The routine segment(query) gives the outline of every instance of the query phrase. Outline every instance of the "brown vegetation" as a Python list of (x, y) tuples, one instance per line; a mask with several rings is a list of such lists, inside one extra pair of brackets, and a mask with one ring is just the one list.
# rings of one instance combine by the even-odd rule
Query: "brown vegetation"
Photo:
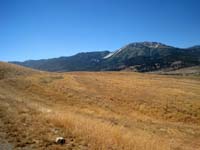
[[(1, 121), (0, 126), (1, 130), (0, 134), (5, 132), (9, 142), (17, 149), (25, 148), (38, 149), (90, 149), (105, 150), (109, 149), (140, 150), (157, 150), (184, 149), (191, 150), (200, 148), (200, 88), (200, 82), (199, 77), (188, 77), (166, 76), (125, 72), (101, 72), (91, 73), (87, 72), (59, 73), (37, 72), (37, 71), (4, 63), (0, 63), (0, 115)], [(66, 144), (62, 145), (57, 145), (53, 142), (57, 136), (62, 136), (66, 138)]]

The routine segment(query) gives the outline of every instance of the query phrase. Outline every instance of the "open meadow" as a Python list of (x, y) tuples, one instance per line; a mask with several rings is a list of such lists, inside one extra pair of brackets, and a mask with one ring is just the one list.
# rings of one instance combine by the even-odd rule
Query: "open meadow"
[[(13, 149), (62, 150), (147, 150), (200, 150), (200, 76), (173, 76), (127, 72), (84, 72), (52, 73), (39, 71), (1, 62), (0, 67), (0, 146), (7, 148), (12, 147)], [(60, 136), (64, 137), (67, 142), (63, 145), (57, 145), (54, 140)]]

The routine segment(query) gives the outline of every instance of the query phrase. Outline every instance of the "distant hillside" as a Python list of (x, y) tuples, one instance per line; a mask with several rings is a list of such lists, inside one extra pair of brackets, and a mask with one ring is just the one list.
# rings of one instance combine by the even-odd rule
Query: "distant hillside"
[(200, 48), (196, 47), (194, 47), (186, 49), (175, 48), (175, 47), (165, 45), (161, 43), (153, 42), (144, 42), (140, 43), (133, 43), (129, 44), (109, 55), (105, 57), (106, 59), (104, 63), (106, 69), (111, 70), (120, 70), (130, 68), (128, 69), (143, 72), (158, 70), (166, 68), (170, 68), (172, 70), (191, 66), (195, 66), (200, 64)]
[(73, 56), (67, 57), (62, 57), (49, 59), (35, 60), (30, 60), (22, 62), (10, 62), (12, 63), (32, 68), (46, 71), (50, 71), (54, 72), (54, 71), (58, 72), (71, 71), (96, 71), (101, 70), (101, 64), (103, 60), (103, 56), (104, 57), (109, 54), (109, 51), (103, 51), (101, 52), (91, 52), (79, 53)]
[(50, 59), (38, 60), (31, 60), (23, 62), (12, 62), (12, 63), (41, 70), (50, 71), (56, 71), (60, 72), (67, 71), (110, 71), (129, 70), (143, 72), (154, 71), (168, 68), (170, 70), (176, 70), (182, 68), (200, 65), (200, 46), (196, 46), (185, 49), (178, 48), (160, 43), (156, 42), (135, 42), (137, 43), (132, 43), (125, 46), (119, 49), (114, 52), (105, 51), (99, 52), (94, 52), (80, 53), (76, 55), (69, 57), (63, 57)]
[(187, 67), (174, 70), (162, 70), (150, 72), (150, 73), (166, 75), (194, 75), (199, 76), (200, 74), (200, 66), (194, 66), (192, 67)]

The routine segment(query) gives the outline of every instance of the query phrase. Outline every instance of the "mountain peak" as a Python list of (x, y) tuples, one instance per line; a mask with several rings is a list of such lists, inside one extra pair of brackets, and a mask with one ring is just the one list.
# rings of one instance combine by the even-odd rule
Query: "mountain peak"
[(140, 48), (138, 49), (145, 48), (157, 49), (168, 48), (174, 48), (174, 47), (163, 44), (158, 42), (153, 42), (146, 41), (142, 42), (136, 42), (130, 43), (119, 49), (113, 52), (112, 52), (103, 58), (106, 59), (112, 57), (112, 56), (117, 54), (124, 50), (129, 49), (133, 49), (138, 48), (136, 49)]
[(131, 43), (125, 46), (126, 47), (130, 46), (133, 47), (145, 47), (143, 46), (150, 48), (167, 48), (171, 47), (172, 49), (172, 47), (161, 43), (157, 42), (143, 41), (145, 42), (137, 42)]
[(131, 43), (115, 51), (110, 53), (109, 51), (93, 52), (80, 53), (72, 56), (66, 57), (57, 58), (45, 60), (33, 61), (17, 62), (13, 62), (13, 63), (42, 70), (51, 71), (56, 71), (60, 72), (65, 71), (99, 71), (112, 70), (110, 71), (118, 70), (131, 69), (131, 70), (143, 72), (152, 71), (163, 69), (176, 69), (198, 65), (200, 64), (200, 58), (199, 60), (200, 52), (199, 45), (189, 49), (178, 48), (160, 43), (156, 42), (144, 42), (139, 42)]

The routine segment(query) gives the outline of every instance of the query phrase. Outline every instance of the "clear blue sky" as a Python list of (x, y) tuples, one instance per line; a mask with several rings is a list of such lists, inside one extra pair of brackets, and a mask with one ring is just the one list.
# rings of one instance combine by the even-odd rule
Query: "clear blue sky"
[(175, 46), (182, 47), (187, 47), (200, 44), (200, 0), (0, 0), (0, 60), (6, 61), (35, 59), (48, 58), (73, 55), (79, 52), (88, 51), (110, 50), (112, 51), (130, 42), (143, 41), (156, 41)]

